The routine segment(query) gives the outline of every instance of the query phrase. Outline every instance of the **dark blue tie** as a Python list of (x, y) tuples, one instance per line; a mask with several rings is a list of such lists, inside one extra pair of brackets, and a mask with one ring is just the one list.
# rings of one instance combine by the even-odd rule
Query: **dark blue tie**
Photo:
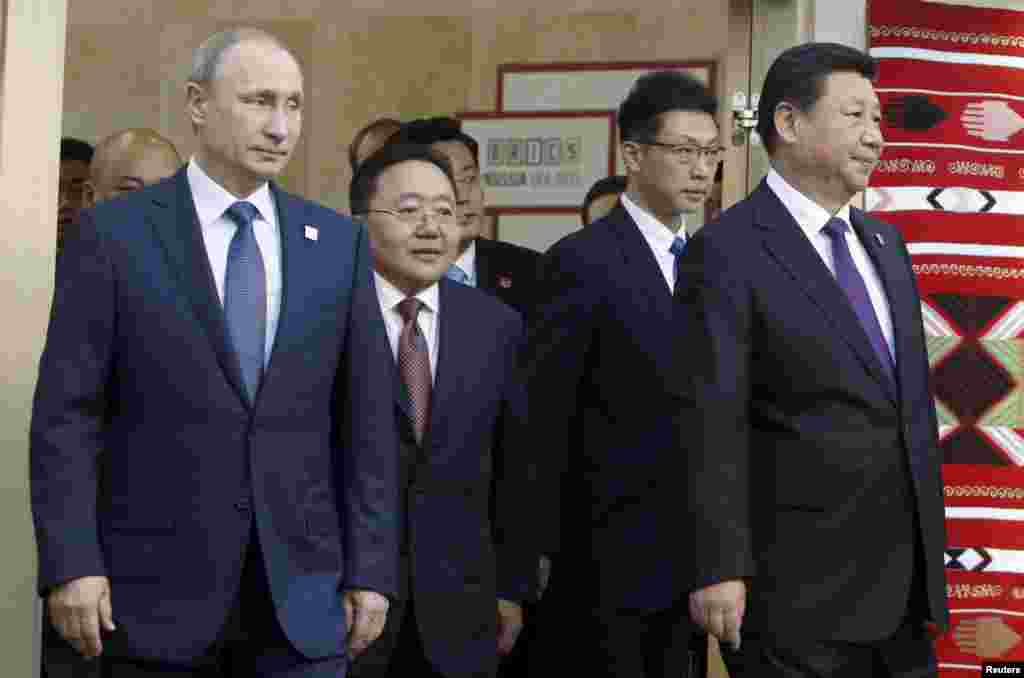
[(895, 383), (893, 357), (889, 349), (869, 296), (864, 280), (854, 265), (845, 236), (849, 227), (846, 222), (833, 216), (821, 230), (831, 239), (836, 279), (852, 305), (853, 309), (866, 333), (887, 376)]
[(674, 269), (674, 281), (673, 290), (678, 289), (680, 278), (682, 256), (685, 250), (686, 244), (686, 238), (676, 236), (673, 241), (669, 251), (675, 256)]
[(453, 264), (446, 270), (445, 277), (458, 283), (468, 286), (472, 286), (469, 276), (462, 268), (455, 264)]
[(265, 355), (267, 301), (264, 263), (253, 229), (253, 220), (259, 213), (256, 207), (248, 202), (241, 201), (233, 204), (226, 213), (238, 226), (229, 246), (225, 278), (224, 307), (227, 326), (238, 357), (250, 403), (254, 402), (263, 372)]

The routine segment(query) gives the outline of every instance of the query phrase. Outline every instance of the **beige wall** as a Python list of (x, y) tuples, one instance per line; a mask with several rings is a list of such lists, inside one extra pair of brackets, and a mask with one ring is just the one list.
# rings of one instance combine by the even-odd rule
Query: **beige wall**
[(0, 306), (5, 317), (0, 387), (3, 417), (0, 427), (0, 532), (5, 540), (0, 566), (0, 636), (3, 648), (2, 673), (6, 676), (38, 676), (38, 599), (35, 593), (35, 550), (29, 517), (27, 435), (31, 400), (52, 291), (58, 164), (58, 151), (65, 26), (65, 0), (7, 0), (0, 3), (3, 35), (2, 68), (3, 77), (0, 101), (0, 209), (0, 223), (4, 224), (6, 237), (0, 240), (0, 267), (5, 282), (0, 287)]
[(346, 148), (354, 132), (372, 118), (385, 114), (405, 118), (467, 110), (492, 110), (495, 105), (497, 66), (507, 62), (693, 60), (725, 57), (727, 45), (727, 0), (581, 0), (559, 3), (524, 0), (513, 4), (466, 0), (434, 0), (428, 3), (376, 0), (331, 3), (314, 0), (218, 0), (163, 2), (152, 0), (70, 0), (64, 131), (94, 141), (117, 128), (140, 125), (159, 128), (187, 153), (193, 140), (184, 119), (181, 83), (192, 48), (214, 29), (241, 22), (263, 26), (277, 33), (294, 49), (306, 66), (308, 101), (304, 143), (288, 172), (286, 183), (293, 189), (340, 209), (346, 208), (349, 177)]

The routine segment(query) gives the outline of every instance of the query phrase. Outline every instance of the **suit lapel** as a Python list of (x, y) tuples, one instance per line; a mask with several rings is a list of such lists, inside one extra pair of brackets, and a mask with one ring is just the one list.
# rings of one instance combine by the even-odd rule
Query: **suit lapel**
[(906, 264), (896, 243), (886, 241), (878, 226), (869, 219), (859, 210), (851, 208), (851, 221), (853, 227), (869, 255), (883, 284), (888, 302), (890, 315), (892, 320), (896, 373), (901, 394), (900, 402), (905, 402), (906, 393), (904, 387), (909, 381), (904, 371), (911, 364), (902, 357), (913, 355), (914, 336), (909, 323), (895, 321), (900, 318), (912, 318), (916, 316), (914, 306), (918, 303), (912, 292), (914, 288), (913, 281), (909, 279)]
[(444, 443), (446, 430), (448, 409), (461, 388), (463, 369), (474, 352), (470, 319), (463, 315), (464, 310), (457, 302), (457, 296), (462, 290), (452, 289), (458, 284), (443, 278), (439, 281), (439, 314), (436, 327), (438, 352), (436, 373), (431, 396), (430, 416), (423, 446), (425, 450)]
[(477, 288), (493, 293), (498, 291), (494, 278), (494, 270), (489, 241), (483, 238), (479, 238), (475, 241), (476, 245), (476, 251), (475, 264)]
[(645, 293), (658, 304), (667, 308), (672, 302), (672, 292), (668, 287), (661, 269), (649, 244), (630, 215), (619, 203), (606, 217), (609, 227), (620, 243), (623, 256), (630, 270), (630, 285), (637, 293)]
[(882, 386), (892, 401), (897, 402), (892, 382), (883, 369), (856, 314), (836, 280), (788, 210), (763, 181), (754, 195), (756, 202), (755, 224), (763, 231), (765, 247), (830, 321), (837, 333), (851, 348), (867, 370)]
[(227, 379), (244, 403), (249, 404), (238, 360), (227, 331), (222, 305), (220, 301), (184, 167), (169, 181), (163, 184), (164, 189), (154, 196), (151, 221), (181, 286), (189, 298), (200, 324), (211, 342), (214, 351)]
[(260, 390), (286, 368), (282, 363), (294, 338), (301, 335), (302, 325), (302, 297), (310, 288), (309, 277), (313, 272), (307, 262), (310, 248), (316, 246), (316, 241), (305, 238), (304, 227), (308, 224), (304, 203), (281, 190), (271, 181), (270, 187), (276, 209), (281, 250), (281, 295), (277, 326), (265, 375)]

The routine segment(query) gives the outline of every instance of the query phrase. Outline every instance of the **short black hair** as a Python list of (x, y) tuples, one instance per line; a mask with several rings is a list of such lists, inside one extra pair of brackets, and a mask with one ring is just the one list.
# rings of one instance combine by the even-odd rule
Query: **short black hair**
[(809, 112), (823, 95), (825, 79), (833, 73), (842, 71), (857, 73), (874, 82), (878, 72), (877, 62), (868, 54), (855, 48), (836, 43), (821, 43), (811, 42), (789, 48), (777, 57), (768, 70), (762, 88), (759, 102), (757, 130), (769, 154), (773, 152), (778, 136), (774, 118), (775, 110), (781, 102), (788, 102), (802, 112)]
[(592, 203), (602, 196), (609, 195), (619, 195), (626, 191), (627, 183), (627, 177), (620, 175), (613, 175), (600, 179), (592, 185), (585, 197), (581, 209), (581, 217), (584, 227), (590, 223), (589, 212)]
[(430, 145), (440, 142), (453, 141), (459, 142), (467, 147), (479, 168), (479, 143), (469, 135), (462, 131), (460, 121), (450, 117), (434, 117), (417, 119), (405, 123), (396, 135), (391, 139), (397, 143), (408, 143)]
[(714, 117), (718, 110), (718, 104), (706, 86), (690, 74), (681, 71), (663, 70), (645, 74), (636, 80), (626, 98), (619, 107), (617, 119), (622, 141), (653, 141), (660, 130), (660, 115), (672, 111), (689, 111), (706, 113)]
[(378, 190), (378, 178), (390, 167), (408, 161), (418, 161), (432, 164), (439, 168), (449, 180), (454, 194), (455, 188), (455, 179), (450, 164), (444, 156), (425, 145), (404, 143), (388, 143), (365, 160), (358, 168), (351, 182), (349, 195), (351, 214), (357, 215), (366, 213), (370, 206), (370, 202)]
[(90, 165), (94, 154), (94, 147), (87, 142), (80, 139), (69, 137), (63, 137), (60, 142), (60, 161), (80, 161)]
[(354, 137), (348, 149), (348, 157), (353, 173), (357, 170), (359, 162), (358, 157), (359, 150), (367, 136), (377, 131), (392, 127), (395, 134), (401, 127), (402, 123), (398, 119), (387, 117), (383, 117), (371, 121), (358, 131)]

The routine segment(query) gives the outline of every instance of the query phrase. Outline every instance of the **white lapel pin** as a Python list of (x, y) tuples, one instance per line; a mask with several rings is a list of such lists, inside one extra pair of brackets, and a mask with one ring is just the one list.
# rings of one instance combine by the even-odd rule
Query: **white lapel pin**
[(879, 233), (875, 233), (874, 236), (879, 246), (884, 246), (885, 242), (883, 236)]
[(313, 241), (318, 241), (318, 230), (315, 226), (309, 225), (304, 226), (304, 234), (306, 239)]

